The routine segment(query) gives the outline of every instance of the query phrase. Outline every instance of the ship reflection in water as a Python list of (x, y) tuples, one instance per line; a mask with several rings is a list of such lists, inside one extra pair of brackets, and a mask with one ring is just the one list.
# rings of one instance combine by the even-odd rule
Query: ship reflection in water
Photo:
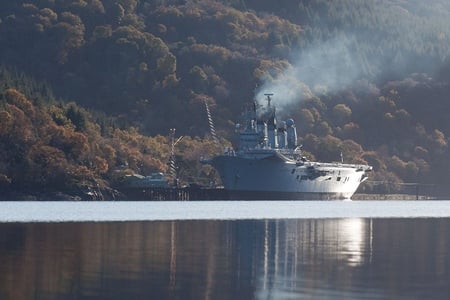
[(288, 295), (298, 295), (322, 297), (352, 298), (358, 299), (362, 296), (360, 292), (353, 294), (343, 293), (350, 279), (348, 275), (359, 267), (370, 264), (372, 257), (372, 232), (373, 220), (356, 219), (312, 220), (308, 221), (270, 222), (264, 222), (266, 227), (263, 275), (259, 285), (263, 286), (259, 290), (259, 298), (270, 299), (284, 298)]
[(446, 218), (429, 219), (347, 219), (220, 221), (111, 222), (105, 223), (0, 223), (0, 299), (9, 299), (363, 299), (446, 299), (450, 293), (450, 237), (448, 233), (450, 219)]

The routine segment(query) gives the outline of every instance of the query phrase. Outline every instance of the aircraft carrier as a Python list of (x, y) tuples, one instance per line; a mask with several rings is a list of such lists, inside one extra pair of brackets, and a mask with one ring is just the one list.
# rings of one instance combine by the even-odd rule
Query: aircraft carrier
[(368, 178), (367, 173), (373, 169), (367, 165), (347, 164), (340, 162), (329, 163), (310, 161), (303, 156), (300, 148), (297, 143), (297, 133), (294, 120), (290, 119), (277, 123), (275, 106), (271, 104), (271, 94), (266, 94), (267, 100), (267, 105), (259, 105), (255, 102), (249, 104), (245, 107), (243, 115), (243, 124), (235, 126), (239, 134), (239, 145), (237, 149), (227, 148), (222, 154), (204, 162), (211, 164), (219, 173), (224, 187), (231, 199), (250, 200), (317, 200), (350, 199), (361, 183)]

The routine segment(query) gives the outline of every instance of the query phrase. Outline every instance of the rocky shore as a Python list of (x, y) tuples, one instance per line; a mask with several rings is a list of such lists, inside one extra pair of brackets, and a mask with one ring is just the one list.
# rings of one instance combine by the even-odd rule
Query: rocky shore
[(126, 196), (117, 190), (110, 188), (96, 189), (87, 188), (83, 189), (66, 191), (48, 191), (26, 190), (19, 191), (15, 190), (4, 191), (0, 195), (0, 201), (109, 201), (122, 200), (126, 199)]

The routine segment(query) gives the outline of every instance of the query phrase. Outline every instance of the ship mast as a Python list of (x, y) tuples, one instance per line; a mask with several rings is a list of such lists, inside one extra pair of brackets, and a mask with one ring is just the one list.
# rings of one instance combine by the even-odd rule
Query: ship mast
[(271, 96), (275, 95), (272, 93), (266, 93), (263, 95), (265, 95), (267, 99), (266, 99), (268, 103), (268, 107), (270, 107), (271, 99), (272, 101)]
[(278, 140), (277, 123), (275, 113), (275, 106), (271, 107), (271, 96), (275, 95), (272, 93), (265, 93), (266, 98), (267, 102), (267, 107), (265, 115), (265, 121), (267, 128), (267, 134), (269, 146), (272, 148), (278, 148), (279, 146)]

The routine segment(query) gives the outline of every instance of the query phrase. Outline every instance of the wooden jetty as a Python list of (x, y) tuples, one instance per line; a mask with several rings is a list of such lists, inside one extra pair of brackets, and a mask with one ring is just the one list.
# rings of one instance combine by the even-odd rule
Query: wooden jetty
[(181, 201), (224, 200), (228, 200), (229, 198), (228, 192), (222, 188), (210, 188), (188, 187), (177, 188), (173, 187), (155, 187), (151, 188), (123, 188), (119, 190), (127, 197), (127, 200), (134, 201), (148, 200), (151, 201)]

